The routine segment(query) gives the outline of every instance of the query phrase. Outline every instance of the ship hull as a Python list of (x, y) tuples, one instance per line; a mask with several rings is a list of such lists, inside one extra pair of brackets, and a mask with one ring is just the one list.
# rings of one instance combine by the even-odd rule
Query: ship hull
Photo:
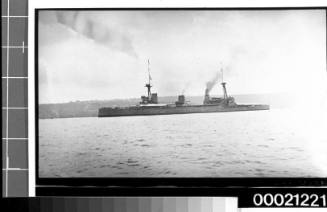
[(98, 117), (107, 117), (128, 116), (134, 116), (157, 115), (165, 115), (178, 114), (201, 113), (227, 112), (248, 111), (265, 110), (269, 110), (269, 105), (245, 105), (229, 106), (229, 107), (218, 105), (190, 105), (188, 106), (181, 106), (177, 107), (167, 106), (162, 106), (144, 107), (138, 106), (122, 108), (110, 108), (108, 107), (100, 108), (98, 113)]

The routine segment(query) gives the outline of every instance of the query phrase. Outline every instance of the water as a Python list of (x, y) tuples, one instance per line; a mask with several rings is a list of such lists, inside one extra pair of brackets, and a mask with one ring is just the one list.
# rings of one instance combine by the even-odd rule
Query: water
[(268, 111), (257, 111), (222, 113), (188, 114), (180, 115), (146, 116), (104, 118), (73, 118), (40, 120), (39, 139), (39, 171), (40, 177), (326, 177), (315, 161), (312, 153), (308, 147), (308, 142), (296, 126), (293, 119), (289, 117), (289, 110), (270, 110)]

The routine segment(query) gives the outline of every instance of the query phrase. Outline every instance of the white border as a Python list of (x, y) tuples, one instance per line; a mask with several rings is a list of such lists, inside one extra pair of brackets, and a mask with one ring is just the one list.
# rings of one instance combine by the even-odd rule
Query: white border
[(34, 34), (35, 8), (98, 8), (102, 7), (109, 8), (129, 8), (133, 7), (137, 8), (158, 7), (162, 7), (166, 8), (173, 7), (199, 7), (203, 8), (210, 7), (327, 7), (327, 1), (325, 0), (267, 0), (222, 0), (218, 1), (206, 0), (140, 0), (123, 0), (119, 1), (109, 0), (55, 0), (57, 1), (49, 0), (29, 0), (29, 7), (28, 38), (29, 47), (28, 62), (28, 91), (29, 101), (28, 105), (29, 109), (28, 115), (29, 121), (28, 120), (29, 148), (29, 196), (35, 196), (35, 120), (35, 98), (34, 89), (35, 91), (34, 82), (35, 84), (34, 77), (34, 55), (35, 51), (34, 46)]

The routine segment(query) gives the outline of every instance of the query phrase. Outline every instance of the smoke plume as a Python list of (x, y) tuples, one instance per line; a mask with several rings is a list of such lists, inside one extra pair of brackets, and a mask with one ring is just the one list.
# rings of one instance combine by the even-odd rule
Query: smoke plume
[(137, 55), (132, 43), (132, 39), (125, 33), (114, 29), (114, 27), (110, 27), (97, 21), (94, 17), (80, 13), (79, 11), (57, 11), (56, 15), (58, 23), (60, 23), (68, 27), (78, 33), (96, 42), (105, 46), (125, 53), (133, 57), (137, 58)]
[(222, 74), (219, 70), (212, 79), (206, 83), (206, 89), (208, 93), (210, 92), (212, 88), (216, 85), (220, 77), (221, 79), (222, 75)]

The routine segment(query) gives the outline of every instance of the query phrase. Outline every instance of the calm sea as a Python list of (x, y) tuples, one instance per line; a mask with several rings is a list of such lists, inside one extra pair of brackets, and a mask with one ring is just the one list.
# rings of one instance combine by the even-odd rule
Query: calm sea
[(44, 119), (39, 121), (39, 165), (40, 177), (326, 177), (326, 172), (322, 170), (315, 157), (323, 152), (313, 152), (310, 146), (312, 146), (296, 123), (296, 119), (290, 117), (288, 110), (274, 109), (267, 111), (259, 111), (173, 115), (102, 118), (93, 117), (89, 118)]

